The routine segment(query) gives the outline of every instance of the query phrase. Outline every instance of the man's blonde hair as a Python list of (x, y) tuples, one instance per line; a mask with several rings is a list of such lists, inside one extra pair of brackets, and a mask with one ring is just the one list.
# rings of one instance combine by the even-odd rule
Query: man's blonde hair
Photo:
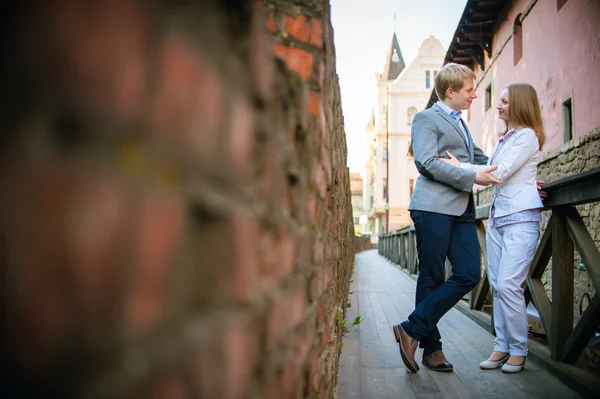
[(476, 75), (471, 69), (463, 65), (455, 63), (447, 63), (439, 70), (435, 79), (435, 90), (439, 99), (443, 102), (447, 97), (446, 92), (450, 87), (455, 91), (460, 91), (463, 87), (467, 79), (476, 80)]

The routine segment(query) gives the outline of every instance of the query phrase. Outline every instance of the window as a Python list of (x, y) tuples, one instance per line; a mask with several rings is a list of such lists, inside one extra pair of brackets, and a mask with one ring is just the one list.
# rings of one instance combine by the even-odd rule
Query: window
[(427, 70), (426, 72), (425, 70), (425, 80), (426, 88), (431, 88), (431, 71)]
[(557, 0), (557, 11), (560, 11), (562, 7), (566, 4), (568, 0)]
[(360, 217), (355, 217), (354, 220), (354, 225), (359, 225), (360, 223)]
[(523, 55), (523, 41), (522, 28), (521, 13), (516, 18), (514, 23), (513, 30), (513, 44), (514, 62), (515, 67), (521, 59)]
[(417, 108), (412, 106), (408, 108), (407, 113), (407, 125), (412, 125), (412, 123), (413, 119), (417, 112)]
[(415, 183), (414, 179), (409, 179), (409, 197), (412, 197), (414, 189), (414, 183)]
[(386, 161), (387, 161), (388, 157), (388, 147), (387, 143), (383, 143), (383, 160)]
[(573, 111), (572, 100), (571, 98), (562, 103), (563, 125), (563, 142), (569, 142), (573, 137)]
[(492, 106), (492, 84), (490, 83), (487, 87), (485, 93), (485, 110), (488, 111)]

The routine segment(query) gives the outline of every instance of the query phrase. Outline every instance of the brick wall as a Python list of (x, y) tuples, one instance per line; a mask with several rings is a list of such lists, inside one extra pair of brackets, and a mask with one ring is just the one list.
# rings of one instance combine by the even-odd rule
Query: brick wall
[(3, 320), (0, 382), (5, 396), (156, 398), (262, 398), (333, 397), (336, 386), (340, 331), (335, 315), (347, 296), (354, 245), (344, 130), (328, 0), (208, 1), (91, 1), (57, 0), (53, 2), (8, 1), (0, 13), (0, 101), (2, 132), (0, 149), (0, 250)]
[(369, 237), (355, 237), (354, 252), (357, 253), (368, 250), (372, 249), (373, 247), (371, 243), (371, 238)]

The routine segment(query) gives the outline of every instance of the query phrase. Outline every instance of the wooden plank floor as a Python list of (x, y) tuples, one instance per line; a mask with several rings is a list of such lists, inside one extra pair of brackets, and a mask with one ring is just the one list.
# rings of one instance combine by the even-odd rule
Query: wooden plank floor
[[(349, 298), (351, 306), (347, 311), (346, 319), (352, 321), (358, 314), (364, 318), (363, 322), (346, 334), (340, 359), (338, 399), (355, 398), (371, 399), (388, 398), (507, 398), (513, 399), (526, 398), (580, 398), (580, 396), (529, 359), (524, 371), (515, 375), (505, 375), (498, 370), (484, 371), (479, 369), (478, 364), (489, 356), (492, 350), (494, 337), (458, 310), (453, 309), (444, 316), (438, 325), (441, 332), (444, 352), (454, 367), (454, 373), (443, 373), (430, 371), (423, 365), (417, 374), (407, 372), (401, 360), (398, 347), (391, 326), (404, 320), (414, 308), (415, 280), (379, 255), (376, 250), (369, 250), (356, 255), (354, 275)], [(421, 352), (419, 348), (416, 358), (421, 363)]]

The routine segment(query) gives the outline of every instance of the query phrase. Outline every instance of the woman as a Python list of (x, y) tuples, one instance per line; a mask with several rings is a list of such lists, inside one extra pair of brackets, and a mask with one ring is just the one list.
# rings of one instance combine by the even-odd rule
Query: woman
[[(529, 84), (518, 83), (510, 85), (502, 91), (497, 109), (499, 116), (506, 124), (506, 131), (499, 139), (487, 165), (499, 165), (493, 175), (503, 182), (495, 186), (490, 211), (487, 233), (488, 275), (494, 291), (494, 318), (496, 334), (494, 351), (489, 358), (480, 364), (480, 368), (486, 370), (499, 368), (506, 373), (519, 373), (524, 367), (528, 351), (527, 340), (528, 322), (522, 286), (528, 273), (528, 266), (533, 258), (539, 237), (539, 224), (541, 217), (542, 202), (536, 184), (538, 158), (545, 139), (540, 107), (535, 89)], [(474, 170), (482, 166), (461, 163), (448, 152), (450, 159), (442, 160), (462, 168)]]

